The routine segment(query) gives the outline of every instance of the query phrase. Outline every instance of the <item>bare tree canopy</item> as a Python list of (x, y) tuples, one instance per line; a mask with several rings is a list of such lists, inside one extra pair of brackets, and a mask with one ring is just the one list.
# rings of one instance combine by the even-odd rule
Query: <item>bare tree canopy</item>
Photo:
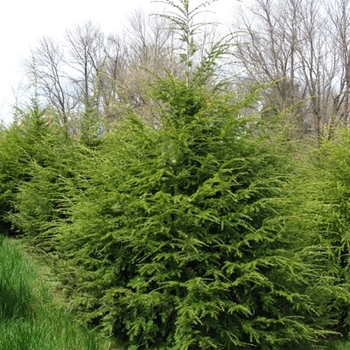
[(293, 122), (297, 124), (302, 132), (320, 134), (327, 132), (331, 126), (337, 123), (344, 123), (348, 125), (349, 68), (348, 59), (348, 52), (349, 48), (348, 37), (350, 28), (349, 11), (350, 2), (346, 0), (332, 0), (332, 5), (323, 0), (253, 0), (249, 6), (242, 7), (238, 17), (240, 20), (235, 25), (234, 30), (243, 30), (245, 34), (237, 43), (236, 57), (238, 64), (244, 71), (243, 77), (246, 81), (263, 82), (275, 82), (274, 86), (267, 92), (265, 104), (276, 112), (295, 106), (290, 116)]

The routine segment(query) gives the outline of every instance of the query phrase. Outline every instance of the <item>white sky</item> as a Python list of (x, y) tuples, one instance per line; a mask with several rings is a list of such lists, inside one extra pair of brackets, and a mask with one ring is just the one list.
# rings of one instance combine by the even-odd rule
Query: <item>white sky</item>
[[(105, 33), (116, 32), (121, 28), (126, 15), (139, 7), (148, 10), (160, 5), (156, 5), (150, 0), (62, 0), (55, 2), (44, 0), (7, 0), (1, 5), (0, 22), (0, 45), (1, 49), (0, 62), (0, 119), (7, 123), (11, 121), (11, 106), (14, 102), (14, 95), (12, 91), (16, 91), (23, 76), (23, 71), (21, 67), (21, 59), (30, 57), (30, 47), (34, 48), (41, 37), (45, 35), (60, 39), (66, 29), (74, 28), (78, 24), (91, 20), (95, 23), (99, 24)], [(237, 4), (237, 0), (217, 0), (208, 9), (214, 11), (221, 22), (228, 23), (233, 13), (233, 6)], [(199, 4), (201, 0), (191, 0), (192, 6)]]

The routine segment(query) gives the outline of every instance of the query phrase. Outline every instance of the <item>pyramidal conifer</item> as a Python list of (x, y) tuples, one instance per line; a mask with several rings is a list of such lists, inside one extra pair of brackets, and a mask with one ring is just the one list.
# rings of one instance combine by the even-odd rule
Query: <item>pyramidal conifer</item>
[(290, 234), (283, 226), (283, 201), (285, 181), (289, 172), (287, 151), (277, 145), (268, 125), (260, 117), (246, 116), (245, 110), (257, 103), (254, 91), (240, 98), (214, 75), (220, 58), (231, 48), (228, 39), (218, 42), (200, 61), (193, 59), (197, 51), (195, 36), (200, 27), (193, 19), (206, 3), (192, 10), (187, 0), (165, 1), (174, 11), (165, 16), (184, 44), (181, 54), (186, 69), (183, 77), (175, 76), (169, 72), (150, 86), (150, 95), (155, 103), (154, 115), (158, 122), (156, 129), (132, 113), (107, 136), (101, 146), (97, 166), (94, 158), (84, 189), (72, 203), (69, 222), (58, 233), (63, 256), (76, 268), (80, 291), (80, 305), (86, 312), (86, 318), (92, 325), (100, 324), (104, 330), (120, 339), (128, 349), (167, 349), (178, 350), (255, 348), (264, 350), (305, 348), (325, 333), (317, 323), (318, 311), (308, 293), (310, 281), (315, 281), (317, 270), (299, 254), (302, 238)]

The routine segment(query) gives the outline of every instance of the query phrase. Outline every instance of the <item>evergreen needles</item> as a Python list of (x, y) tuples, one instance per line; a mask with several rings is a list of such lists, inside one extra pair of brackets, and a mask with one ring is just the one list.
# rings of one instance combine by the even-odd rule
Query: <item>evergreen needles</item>
[[(192, 22), (201, 6), (190, 11), (188, 1), (166, 1), (176, 12), (165, 15), (186, 47), (181, 53), (186, 74), (178, 76), (170, 72), (156, 76), (148, 88), (152, 126), (127, 105), (123, 117), (101, 137), (97, 137), (97, 116), (89, 109), (79, 137), (68, 133), (65, 126), (53, 124), (37, 106), (23, 115), (23, 123), (1, 132), (0, 155), (1, 159), (0, 206), (3, 221), (8, 220), (33, 243), (48, 252), (81, 321), (118, 339), (125, 349), (161, 349), (176, 350), (257, 348), (262, 350), (307, 349), (338, 330), (348, 334), (348, 204), (347, 161), (341, 162), (342, 151), (329, 158), (327, 146), (334, 151), (332, 143), (326, 144), (312, 161), (316, 169), (330, 181), (321, 185), (318, 176), (310, 176), (311, 167), (292, 157), (293, 146), (274, 122), (252, 111), (258, 104), (259, 88), (243, 93), (234, 91), (215, 75), (218, 59), (230, 52), (231, 42), (226, 38), (214, 45), (200, 61), (196, 60), (196, 34), (203, 25)], [(340, 165), (340, 173), (319, 169), (324, 158)], [(340, 142), (343, 151), (347, 148)]]

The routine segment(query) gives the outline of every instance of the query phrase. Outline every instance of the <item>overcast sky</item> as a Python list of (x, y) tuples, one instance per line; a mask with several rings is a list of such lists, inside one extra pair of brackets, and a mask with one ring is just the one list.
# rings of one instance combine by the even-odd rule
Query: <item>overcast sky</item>
[[(121, 29), (127, 15), (137, 8), (143, 8), (148, 11), (162, 5), (156, 4), (151, 0), (61, 0), (56, 2), (45, 0), (13, 0), (4, 2), (1, 6), (0, 23), (0, 45), (1, 49), (0, 62), (0, 119), (8, 123), (11, 119), (11, 106), (14, 101), (13, 90), (16, 91), (23, 76), (23, 71), (21, 67), (21, 60), (25, 57), (30, 57), (30, 47), (34, 48), (39, 39), (45, 35), (56, 38), (60, 38), (66, 29), (74, 28), (78, 24), (91, 20), (95, 23), (99, 24), (105, 33), (116, 32)], [(210, 8), (222, 22), (228, 22), (233, 9), (234, 4), (237, 4), (237, 0), (217, 0)], [(193, 0), (189, 3), (196, 5), (203, 1)]]

